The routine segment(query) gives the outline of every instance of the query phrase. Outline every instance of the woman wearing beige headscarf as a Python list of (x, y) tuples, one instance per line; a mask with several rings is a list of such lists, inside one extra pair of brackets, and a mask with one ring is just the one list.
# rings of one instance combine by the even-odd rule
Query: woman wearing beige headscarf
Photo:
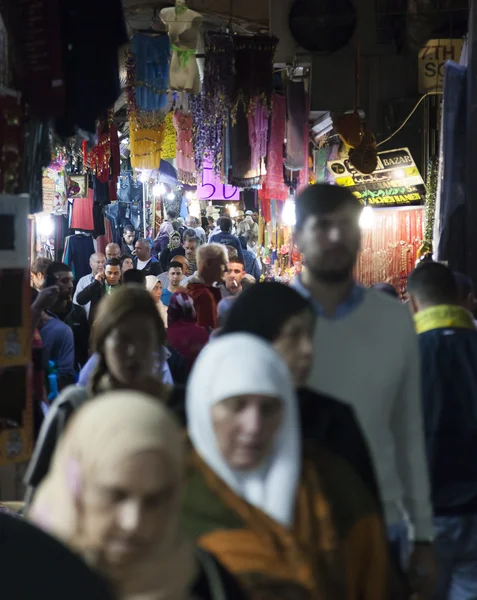
[[(230, 582), (230, 577), (209, 556), (197, 555), (193, 547), (181, 534), (179, 526), (180, 499), (183, 479), (183, 437), (173, 418), (158, 401), (136, 392), (116, 391), (104, 395), (80, 409), (59, 444), (49, 474), (39, 488), (29, 516), (38, 525), (74, 549), (108, 578), (120, 600), (185, 600), (192, 595), (201, 599), (217, 598)], [(208, 581), (209, 568), (218, 576), (219, 591)]]
[(146, 287), (156, 304), (157, 308), (166, 328), (167, 328), (167, 309), (161, 300), (162, 290), (162, 283), (157, 276), (150, 275), (146, 277)]

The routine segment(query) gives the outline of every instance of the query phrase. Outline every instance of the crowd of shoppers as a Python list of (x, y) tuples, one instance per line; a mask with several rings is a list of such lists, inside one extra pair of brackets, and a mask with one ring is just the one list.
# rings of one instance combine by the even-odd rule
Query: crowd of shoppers
[[(473, 452), (477, 445), (477, 332), (473, 316), (474, 292), (471, 280), (441, 264), (423, 261), (409, 277), (406, 305), (388, 282), (365, 290), (353, 276), (361, 239), (359, 201), (345, 188), (317, 184), (304, 190), (296, 199), (296, 242), (307, 266), (291, 285), (261, 282), (260, 258), (255, 252), (258, 228), (256, 214), (243, 215), (235, 228), (229, 216), (203, 224), (191, 216), (184, 225), (171, 213), (153, 244), (125, 227), (121, 248), (114, 244), (90, 258), (91, 273), (75, 283), (69, 267), (39, 258), (32, 267), (31, 280), (37, 295), (32, 308), (33, 324), (55, 365), (60, 394), (47, 405), (26, 479), (28, 491), (23, 515), (63, 544), (58, 546), (74, 562), (67, 547), (99, 574), (82, 580), (97, 589), (83, 597), (153, 600), (270, 598), (279, 600), (314, 599), (384, 600), (417, 597), (426, 600), (470, 600), (476, 595), (477, 473)], [(31, 538), (40, 551), (47, 538), (26, 523), (6, 517), (12, 530)]]

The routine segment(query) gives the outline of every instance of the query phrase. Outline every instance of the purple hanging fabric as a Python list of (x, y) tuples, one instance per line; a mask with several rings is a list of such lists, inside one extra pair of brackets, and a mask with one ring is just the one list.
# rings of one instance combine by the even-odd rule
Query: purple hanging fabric
[(261, 174), (263, 174), (262, 164), (267, 154), (267, 149), (269, 121), (267, 108), (261, 102), (258, 97), (255, 102), (255, 107), (248, 116), (248, 126), (251, 151), (251, 168)]

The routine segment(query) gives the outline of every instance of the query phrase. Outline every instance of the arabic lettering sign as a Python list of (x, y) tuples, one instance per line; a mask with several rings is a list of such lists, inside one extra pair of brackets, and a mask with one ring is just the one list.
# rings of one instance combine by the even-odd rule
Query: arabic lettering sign
[(442, 91), (443, 87), (444, 71), (444, 65), (449, 60), (459, 62), (463, 46), (463, 39), (431, 39), (420, 49), (418, 57), (419, 89), (419, 93), (423, 94), (429, 92), (433, 92)]
[(218, 176), (214, 172), (210, 160), (205, 160), (202, 175), (202, 180), (197, 187), (197, 196), (199, 200), (217, 200), (236, 201), (240, 200), (240, 192), (239, 188), (234, 187), (223, 184)]
[(362, 174), (355, 169), (348, 159), (328, 161), (328, 167), (334, 176), (336, 184), (350, 189), (362, 202), (374, 207), (385, 207), (419, 205), (423, 204), (425, 199), (425, 185), (408, 149), (405, 148), (378, 153), (378, 167), (371, 175)]

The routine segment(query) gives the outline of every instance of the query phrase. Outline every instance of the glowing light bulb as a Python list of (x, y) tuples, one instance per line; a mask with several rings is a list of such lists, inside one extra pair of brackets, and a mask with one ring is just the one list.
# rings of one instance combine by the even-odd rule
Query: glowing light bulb
[(149, 175), (145, 172), (141, 172), (139, 179), (141, 183), (147, 183), (149, 180)]
[(230, 217), (233, 218), (235, 218), (237, 214), (237, 209), (234, 205), (230, 205), (229, 208)]
[(175, 194), (172, 192), (171, 192), (167, 194), (166, 198), (169, 200), (174, 200), (175, 198)]
[(185, 198), (188, 200), (192, 200), (194, 197), (194, 193), (191, 191), (187, 191), (185, 194)]
[(49, 214), (42, 213), (36, 216), (36, 222), (37, 232), (41, 235), (47, 237), (51, 236), (54, 232), (54, 223)]
[(282, 213), (282, 219), (283, 223), (287, 226), (294, 226), (296, 223), (295, 202), (293, 198), (289, 198), (285, 202)]
[(365, 206), (362, 212), (359, 220), (359, 224), (362, 229), (370, 229), (373, 227), (375, 220), (375, 214), (373, 209), (369, 206)]
[(163, 183), (158, 183), (153, 186), (153, 194), (156, 198), (157, 197), (164, 195), (166, 191), (166, 189)]

